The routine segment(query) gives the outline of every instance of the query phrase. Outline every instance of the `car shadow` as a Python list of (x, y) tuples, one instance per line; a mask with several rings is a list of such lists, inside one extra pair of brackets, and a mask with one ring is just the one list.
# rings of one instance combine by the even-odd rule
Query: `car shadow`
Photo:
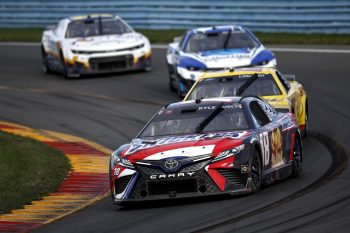
[(160, 200), (155, 200), (139, 201), (135, 202), (125, 203), (121, 206), (116, 205), (115, 207), (115, 211), (127, 211), (139, 209), (146, 209), (159, 208), (175, 206), (188, 205), (197, 204), (207, 202), (207, 203), (211, 202), (215, 202), (228, 200), (245, 198), (249, 196), (249, 194), (232, 195), (228, 194), (218, 194), (220, 195), (205, 196), (195, 197), (179, 198)]

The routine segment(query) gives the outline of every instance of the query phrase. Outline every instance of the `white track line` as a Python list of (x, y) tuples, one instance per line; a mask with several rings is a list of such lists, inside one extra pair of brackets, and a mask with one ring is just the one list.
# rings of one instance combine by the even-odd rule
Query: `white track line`
[[(309, 53), (333, 53), (348, 54), (350, 53), (350, 49), (321, 49), (295, 48), (290, 48), (276, 47), (272, 47), (271, 50), (277, 52), (290, 52)], [(23, 47), (40, 46), (40, 43), (34, 42), (0, 42), (0, 46), (14, 46)], [(167, 45), (163, 44), (154, 44), (153, 43), (152, 48), (157, 49), (167, 49), (168, 47)]]

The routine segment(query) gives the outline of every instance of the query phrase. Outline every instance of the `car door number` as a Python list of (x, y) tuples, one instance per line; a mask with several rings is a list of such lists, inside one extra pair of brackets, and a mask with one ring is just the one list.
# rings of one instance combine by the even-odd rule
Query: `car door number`
[(261, 145), (262, 151), (263, 162), (264, 166), (268, 165), (270, 160), (270, 154), (269, 141), (268, 132), (264, 132), (259, 135), (259, 140)]

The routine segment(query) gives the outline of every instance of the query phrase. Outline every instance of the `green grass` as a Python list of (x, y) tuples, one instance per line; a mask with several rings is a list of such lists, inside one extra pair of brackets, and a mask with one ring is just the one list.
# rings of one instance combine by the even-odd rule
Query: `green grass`
[(43, 30), (44, 29), (38, 28), (18, 28), (14, 29), (10, 28), (0, 28), (0, 41), (4, 41), (23, 42), (40, 42)]
[(17, 136), (0, 131), (0, 214), (8, 213), (13, 209), (17, 209), (22, 207), (26, 204), (30, 204), (33, 200), (37, 200), (51, 192), (54, 192), (59, 184), (63, 181), (71, 167), (68, 159), (60, 152), (51, 148), (43, 143), (27, 138)]
[[(318, 44), (341, 45), (350, 45), (350, 34), (341, 35), (337, 34), (307, 34), (285, 33), (263, 33), (255, 32), (256, 36), (259, 38), (262, 43), (267, 44)], [(0, 41), (30, 42), (40, 42), (43, 29), (37, 28), (20, 28), (16, 29), (0, 28)], [(141, 29), (137, 29), (138, 32), (142, 33), (150, 39), (151, 43), (168, 43), (172, 41), (174, 37), (181, 36), (186, 30), (174, 29), (159, 30)]]

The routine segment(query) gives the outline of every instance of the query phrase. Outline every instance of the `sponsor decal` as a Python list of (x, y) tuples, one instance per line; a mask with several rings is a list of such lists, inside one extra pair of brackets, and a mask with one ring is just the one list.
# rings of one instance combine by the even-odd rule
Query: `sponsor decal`
[[(241, 104), (237, 103), (233, 103), (235, 104), (227, 105), (223, 105), (222, 107), (223, 109), (227, 109), (242, 108)], [(214, 110), (218, 107), (214, 105), (212, 106), (204, 106), (198, 107), (199, 112), (201, 110)]]
[(206, 62), (217, 62), (221, 60), (228, 59), (239, 59), (237, 60), (246, 59), (250, 59), (250, 54), (248, 53), (239, 53), (237, 54), (219, 55), (213, 56), (203, 57), (203, 60)]
[(272, 154), (271, 163), (271, 167), (276, 167), (283, 164), (282, 151), (282, 134), (280, 129), (278, 128), (276, 128), (271, 134), (271, 148)]
[[(240, 79), (245, 79), (250, 78), (254, 75), (252, 74), (240, 74), (242, 75), (238, 75), (239, 80)], [(269, 75), (263, 74), (259, 73), (261, 74), (258, 74), (258, 78), (271, 77)]]
[(184, 172), (186, 173), (181, 172), (181, 173), (166, 174), (154, 175), (150, 175), (150, 180), (164, 179), (173, 178), (190, 177), (194, 177), (192, 176), (196, 173), (194, 172)]
[(248, 165), (241, 165), (241, 173), (247, 173), (248, 171)]
[(162, 145), (185, 142), (202, 140), (206, 139), (219, 138), (229, 138), (236, 139), (241, 137), (248, 133), (246, 132), (248, 131), (244, 131), (240, 132), (230, 132), (220, 133), (208, 134), (194, 135), (180, 136), (166, 137), (158, 139), (153, 140), (152, 143), (143, 143), (144, 140), (140, 139), (134, 139), (131, 144), (129, 148), (125, 153), (125, 155), (128, 155), (133, 153), (139, 150), (144, 149), (150, 148)]

